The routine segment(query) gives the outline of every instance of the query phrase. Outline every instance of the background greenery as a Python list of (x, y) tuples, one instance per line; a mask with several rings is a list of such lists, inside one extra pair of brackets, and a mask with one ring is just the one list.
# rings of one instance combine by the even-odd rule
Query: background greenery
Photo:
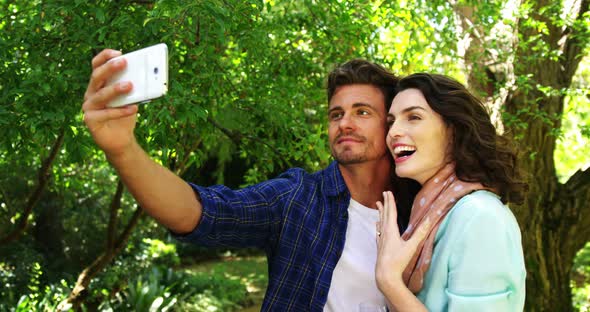
[[(207, 261), (257, 255), (256, 251), (230, 252), (176, 244), (152, 219), (144, 217), (92, 141), (83, 124), (80, 108), (91, 69), (90, 60), (105, 47), (129, 51), (160, 42), (169, 44), (170, 94), (141, 108), (136, 135), (151, 156), (186, 179), (204, 185), (223, 183), (235, 188), (269, 178), (291, 166), (299, 166), (314, 172), (330, 162), (326, 138), (324, 75), (336, 64), (358, 57), (374, 60), (401, 74), (425, 71), (449, 74), (466, 83), (489, 103), (497, 124), (517, 138), (534, 185), (526, 205), (514, 208), (521, 224), (529, 273), (527, 311), (552, 310), (555, 306), (590, 311), (590, 247), (582, 248), (590, 238), (586, 225), (590, 184), (589, 164), (590, 110), (588, 85), (590, 74), (588, 1), (359, 1), (335, 0), (259, 1), (255, 0), (149, 1), (0, 1), (0, 286), (0, 310), (39, 311), (74, 308), (94, 310), (233, 310), (261, 299), (253, 289), (264, 288), (265, 266), (255, 257), (210, 267)], [(242, 273), (240, 263), (255, 270)]]

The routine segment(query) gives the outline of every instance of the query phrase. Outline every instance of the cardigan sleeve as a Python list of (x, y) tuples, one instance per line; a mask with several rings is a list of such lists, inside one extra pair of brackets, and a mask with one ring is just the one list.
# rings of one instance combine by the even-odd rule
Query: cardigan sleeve
[(522, 311), (524, 304), (526, 271), (524, 264), (520, 231), (517, 222), (510, 210), (496, 198), (491, 196), (469, 196), (456, 210), (449, 226), (458, 226), (462, 229), (457, 237), (448, 263), (449, 267), (448, 284), (445, 292), (448, 297), (448, 311), (456, 312), (461, 311)]

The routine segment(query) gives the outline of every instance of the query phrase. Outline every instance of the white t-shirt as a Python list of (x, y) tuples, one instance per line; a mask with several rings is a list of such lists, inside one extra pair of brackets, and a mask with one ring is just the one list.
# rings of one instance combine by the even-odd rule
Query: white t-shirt
[(349, 215), (344, 248), (342, 254), (334, 270), (324, 311), (328, 312), (345, 311), (358, 311), (360, 303), (370, 303), (377, 306), (385, 306), (386, 302), (384, 297), (377, 287), (375, 279), (375, 267), (377, 255), (376, 236), (376, 223), (379, 219), (378, 210), (365, 207), (351, 198), (348, 210)]

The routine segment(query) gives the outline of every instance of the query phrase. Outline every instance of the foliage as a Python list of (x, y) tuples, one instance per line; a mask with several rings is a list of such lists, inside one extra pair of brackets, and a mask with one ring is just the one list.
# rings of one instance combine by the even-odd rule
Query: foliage
[(573, 301), (574, 307), (577, 311), (581, 312), (585, 312), (590, 311), (590, 284), (587, 284), (579, 288), (574, 288), (573, 291)]
[[(227, 311), (246, 306), (256, 302), (261, 302), (263, 292), (267, 285), (268, 279), (266, 261), (265, 257), (261, 256), (249, 257), (227, 258), (223, 261), (209, 262), (199, 264), (186, 269), (185, 272), (193, 276), (193, 286), (190, 288), (205, 289), (205, 291), (181, 302), (177, 308), (180, 311)], [(198, 283), (203, 283), (200, 288)]]
[[(250, 260), (237, 260), (230, 263), (219, 262), (211, 267), (201, 267), (194, 270), (175, 271), (161, 267), (155, 267), (136, 279), (109, 301), (105, 301), (99, 308), (99, 310), (111, 309), (115, 310), (158, 311), (166, 311), (170, 309), (177, 311), (231, 311), (252, 303), (252, 299), (248, 295), (248, 286), (252, 283), (253, 269), (266, 269), (261, 265), (253, 266)], [(266, 275), (262, 273), (262, 280), (256, 280), (257, 284), (266, 283)], [(232, 270), (225, 270), (231, 265)]]
[(172, 244), (167, 244), (161, 240), (145, 238), (141, 241), (148, 247), (146, 249), (144, 246), (144, 251), (141, 255), (142, 259), (151, 259), (155, 265), (159, 265), (165, 267), (169, 267), (178, 266), (180, 263), (180, 259), (176, 251), (176, 245)]
[[(583, 48), (564, 69), (588, 54), (588, 13), (577, 19), (571, 2), (515, 1), (319, 1), (298, 0), (196, 1), (180, 4), (176, 1), (48, 1), (0, 0), (0, 202), (0, 236), (15, 230), (23, 219), (28, 225), (20, 240), (0, 247), (0, 309), (19, 305), (29, 309), (51, 308), (74, 283), (76, 275), (105, 251), (110, 215), (109, 208), (118, 179), (85, 129), (80, 109), (91, 68), (89, 60), (103, 48), (112, 47), (128, 52), (160, 41), (169, 44), (170, 86), (168, 96), (141, 107), (136, 136), (153, 159), (193, 182), (204, 185), (223, 183), (235, 188), (271, 177), (289, 167), (299, 166), (311, 171), (324, 167), (331, 160), (326, 142), (324, 76), (333, 65), (359, 56), (377, 61), (403, 75), (421, 70), (449, 74), (465, 82), (489, 100), (501, 103), (525, 94), (527, 104), (504, 114), (505, 126), (523, 140), (538, 123), (551, 131), (536, 144), (521, 147), (530, 161), (547, 160), (539, 170), (553, 170), (553, 161), (561, 183), (565, 184), (574, 172), (589, 167), (588, 149), (590, 114), (588, 99), (589, 64), (586, 57), (569, 85), (558, 88), (539, 73), (570, 57), (562, 47), (551, 45), (551, 27), (566, 29)], [(193, 282), (204, 290), (196, 294), (165, 278), (167, 273), (148, 271), (152, 265), (167, 267), (178, 265), (180, 259), (165, 230), (146, 217), (140, 221), (120, 255), (90, 283), (87, 306), (109, 305), (123, 307), (116, 297), (133, 296), (135, 304), (144, 308), (155, 298), (162, 298), (160, 308), (173, 300), (195, 310), (204, 300), (223, 310), (240, 300), (241, 287), (226, 285), (228, 266), (213, 274), (212, 289), (202, 287), (205, 274)], [(113, 235), (121, 233), (136, 206), (129, 193), (123, 195)], [(207, 251), (179, 245), (180, 256), (218, 257), (224, 250)], [(24, 213), (45, 175), (49, 178), (30, 214)], [(46, 173), (42, 171), (61, 132), (65, 137)], [(172, 287), (180, 287), (189, 297), (164, 296)], [(543, 110), (548, 99), (556, 103), (563, 100), (563, 109)], [(555, 139), (557, 148), (542, 149), (545, 143)], [(544, 194), (556, 193), (550, 188), (538, 191)], [(218, 296), (221, 288), (234, 290)], [(556, 219), (548, 228), (564, 223)], [(587, 265), (575, 264), (574, 272)]]
[(169, 269), (163, 273), (155, 266), (151, 271), (149, 275), (139, 277), (135, 280), (130, 282), (125, 291), (117, 294), (115, 303), (107, 303), (102, 306), (101, 309), (109, 308), (115, 310), (156, 311), (160, 311), (164, 312), (170, 310), (178, 300), (173, 294), (173, 289), (178, 280), (173, 271)]
[[(143, 311), (231, 311), (249, 305), (261, 299), (262, 292), (267, 283), (266, 264), (264, 257), (252, 258), (230, 258), (220, 262), (210, 262), (182, 270), (174, 270), (164, 262), (160, 265), (144, 266), (159, 261), (140, 257), (138, 261), (142, 262), (141, 268), (134, 268), (132, 262), (118, 259), (113, 267), (93, 281), (94, 294), (82, 308), (86, 310), (109, 311), (130, 310)], [(57, 306), (65, 299), (72, 286), (63, 280), (56, 283), (48, 285), (41, 289), (32, 289), (26, 294), (19, 297), (13, 305), (0, 302), (0, 311), (55, 311)], [(144, 244), (144, 249), (136, 254), (146, 254), (150, 250), (154, 252), (154, 246), (162, 246), (155, 253), (161, 253), (161, 251), (174, 249), (173, 245), (160, 242), (155, 244)], [(177, 259), (176, 253), (170, 252), (170, 259)], [(115, 272), (119, 272), (119, 276), (115, 276)], [(34, 280), (31, 284), (38, 284)]]
[(56, 311), (58, 304), (66, 298), (70, 290), (71, 286), (66, 283), (63, 279), (59, 284), (52, 284), (48, 285), (41, 291), (21, 296), (15, 307), (11, 309), (1, 306), (2, 310), (8, 310), (16, 312), (28, 312), (32, 311), (45, 312)]
[(579, 311), (584, 312), (590, 310), (590, 243), (587, 243), (583, 249), (579, 251), (575, 259), (572, 270), (572, 278), (573, 300), (574, 307)]
[(588, 147), (590, 143), (590, 99), (587, 94), (590, 94), (590, 57), (585, 57), (581, 63), (573, 83), (572, 89), (568, 92), (562, 120), (563, 125), (559, 134), (558, 145), (555, 152), (556, 168), (561, 181), (564, 182), (579, 169), (584, 169), (590, 167), (590, 160)]
[(34, 294), (39, 292), (43, 287), (43, 268), (46, 264), (41, 254), (32, 249), (27, 248), (27, 244), (23, 244), (23, 241), (17, 244), (2, 248), (2, 253), (8, 256), (2, 258), (0, 265), (0, 282), (2, 286), (0, 289), (0, 297), (6, 302), (16, 302), (20, 297), (23, 292), (30, 292)]

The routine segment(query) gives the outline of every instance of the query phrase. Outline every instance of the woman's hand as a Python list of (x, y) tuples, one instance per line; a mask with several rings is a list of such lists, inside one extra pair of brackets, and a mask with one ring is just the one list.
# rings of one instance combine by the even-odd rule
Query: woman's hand
[(397, 210), (393, 194), (389, 191), (384, 192), (384, 203), (377, 202), (377, 207), (379, 211), (380, 220), (377, 224), (377, 242), (378, 252), (376, 266), (376, 279), (378, 287), (384, 294), (395, 288), (405, 287), (402, 276), (403, 272), (415, 253), (419, 244), (427, 236), (430, 226), (428, 220), (421, 225), (408, 241), (404, 240), (400, 235), (397, 220)]

